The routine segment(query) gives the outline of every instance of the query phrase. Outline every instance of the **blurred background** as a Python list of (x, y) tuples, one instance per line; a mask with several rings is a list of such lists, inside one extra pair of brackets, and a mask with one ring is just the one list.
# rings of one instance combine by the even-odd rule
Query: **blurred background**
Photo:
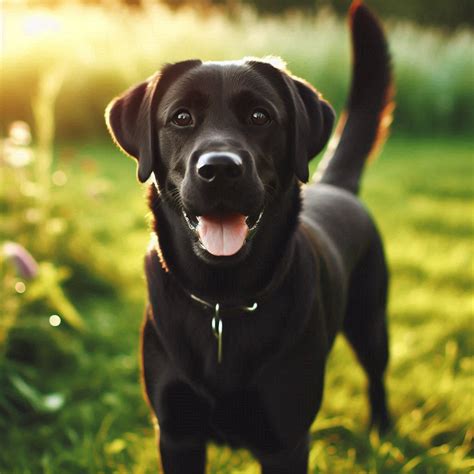
[[(350, 77), (350, 45), (345, 16), (348, 0), (172, 0), (34, 1), (8, 0), (1, 2), (0, 148), (1, 202), (0, 241), (0, 473), (152, 473), (157, 471), (155, 441), (149, 414), (140, 392), (138, 342), (145, 297), (142, 257), (149, 238), (145, 189), (135, 181), (135, 165), (113, 146), (105, 128), (103, 110), (112, 97), (169, 62), (198, 57), (204, 60), (236, 59), (248, 55), (280, 55), (291, 71), (313, 83), (340, 113), (344, 108)], [(312, 430), (311, 473), (473, 473), (473, 257), (474, 3), (470, 0), (443, 1), (439, 0), (367, 0), (367, 4), (384, 20), (392, 54), (397, 93), (393, 132), (379, 159), (366, 170), (362, 198), (374, 214), (384, 236), (392, 275), (390, 308), (391, 362), (387, 380), (397, 430), (382, 440), (366, 433), (367, 417), (364, 377), (342, 337), (338, 339), (328, 365), (325, 402)], [(259, 468), (248, 453), (209, 446), (209, 473), (257, 473)]]

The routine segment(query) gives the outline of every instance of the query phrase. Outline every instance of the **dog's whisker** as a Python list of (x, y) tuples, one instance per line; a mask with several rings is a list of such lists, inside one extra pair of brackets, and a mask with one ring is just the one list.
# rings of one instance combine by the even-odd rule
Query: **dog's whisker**
[(169, 200), (174, 206), (181, 209), (183, 206), (182, 199), (179, 191), (177, 188), (167, 189), (162, 192), (164, 198)]
[(271, 185), (267, 184), (264, 184), (265, 195), (264, 198), (265, 203), (264, 206), (265, 207), (273, 201), (275, 197), (278, 193), (277, 189)]

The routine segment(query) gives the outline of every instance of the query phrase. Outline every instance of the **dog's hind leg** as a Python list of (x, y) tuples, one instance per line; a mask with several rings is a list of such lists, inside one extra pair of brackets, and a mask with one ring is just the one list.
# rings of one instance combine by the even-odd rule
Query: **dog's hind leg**
[(368, 377), (368, 390), (371, 412), (371, 427), (376, 427), (381, 435), (390, 429), (390, 418), (387, 405), (384, 381), (384, 375), (389, 356), (386, 311), (388, 287), (388, 273), (385, 261), (383, 249), (379, 236), (375, 233), (375, 238), (367, 252), (353, 272), (350, 281), (344, 328), (345, 335), (353, 348)]

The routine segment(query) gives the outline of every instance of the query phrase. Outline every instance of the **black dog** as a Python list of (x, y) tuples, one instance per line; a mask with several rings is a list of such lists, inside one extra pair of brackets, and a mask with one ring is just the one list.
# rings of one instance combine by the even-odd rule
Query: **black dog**
[(374, 16), (358, 1), (351, 8), (354, 61), (352, 91), (338, 146), (320, 168), (318, 182), (302, 187), (300, 183), (308, 181), (308, 161), (324, 148), (333, 127), (334, 111), (310, 85), (265, 60), (206, 63), (196, 60), (174, 63), (113, 101), (107, 109), (107, 124), (119, 148), (138, 160), (138, 177), (141, 183), (154, 176), (149, 196), (157, 239), (145, 257), (149, 296), (142, 341), (144, 383), (149, 401), (159, 421), (161, 457), (165, 473), (204, 473), (206, 444), (209, 440), (249, 448), (260, 462), (264, 473), (305, 473), (308, 467), (308, 432), (321, 403), (326, 359), (338, 329), (343, 329), (368, 375), (372, 423), (383, 432), (389, 425), (383, 380), (388, 354), (385, 316), (388, 278), (381, 240), (372, 219), (356, 197), (364, 162), (377, 141), (390, 105), (391, 87), (389, 60), (384, 35)]

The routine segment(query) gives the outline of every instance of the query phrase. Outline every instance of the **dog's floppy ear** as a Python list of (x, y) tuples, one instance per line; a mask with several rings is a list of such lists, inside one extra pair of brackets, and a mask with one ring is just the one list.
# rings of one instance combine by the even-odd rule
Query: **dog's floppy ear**
[(156, 121), (157, 106), (161, 97), (171, 83), (187, 70), (200, 64), (200, 60), (189, 60), (165, 66), (160, 73), (156, 73), (147, 80), (127, 90), (108, 105), (105, 113), (106, 123), (114, 141), (125, 153), (138, 161), (138, 169), (137, 174), (138, 180), (142, 183), (147, 180), (155, 169), (160, 160), (160, 154)]
[(159, 159), (159, 149), (157, 145), (156, 132), (154, 125), (154, 119), (151, 112), (153, 108), (155, 94), (160, 75), (156, 74), (149, 79), (129, 89), (120, 96), (114, 99), (107, 107), (105, 113), (107, 126), (115, 142), (125, 153), (138, 161), (137, 177), (141, 183), (145, 182), (153, 172), (154, 160)]
[(293, 150), (295, 162), (295, 172), (300, 181), (307, 182), (309, 177), (308, 162), (323, 149), (329, 139), (334, 124), (335, 114), (331, 106), (328, 102), (321, 98), (320, 94), (307, 82), (283, 72), (283, 75), (289, 89), (292, 105), (292, 111), (293, 117), (290, 117), (292, 130)]

